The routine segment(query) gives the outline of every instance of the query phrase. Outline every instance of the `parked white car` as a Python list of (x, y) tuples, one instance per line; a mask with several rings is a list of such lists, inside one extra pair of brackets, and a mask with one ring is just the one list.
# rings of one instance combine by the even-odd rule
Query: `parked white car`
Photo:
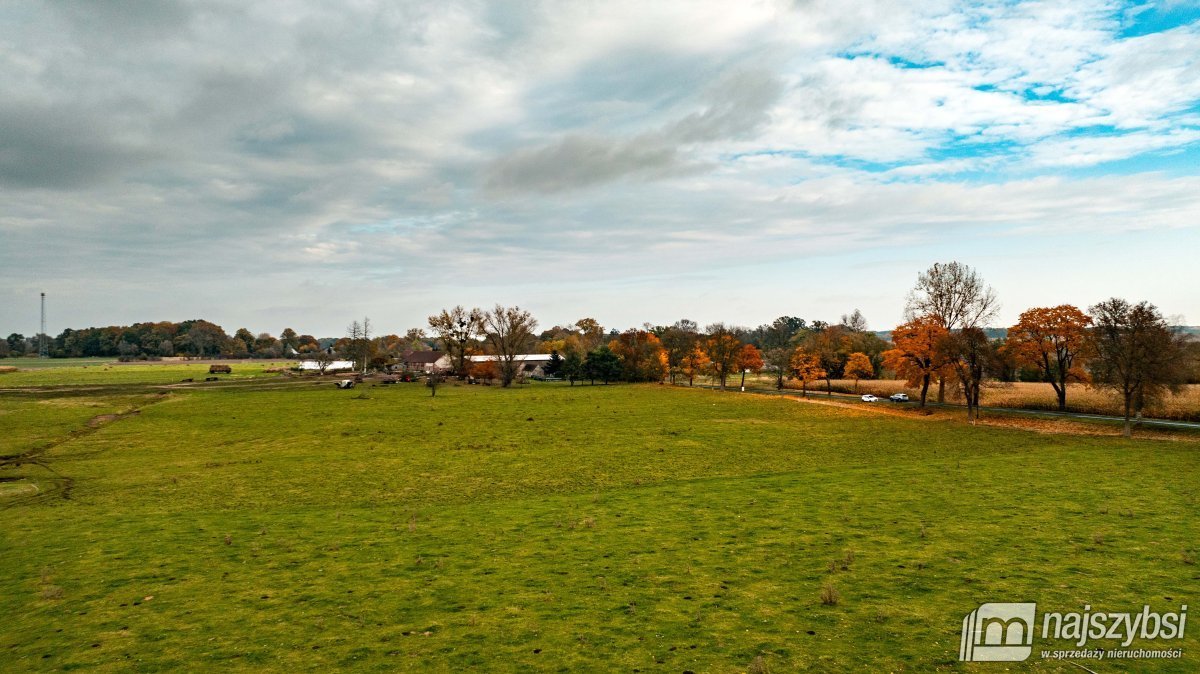
[(910, 397), (905, 393), (896, 393), (888, 398), (893, 402), (908, 402)]
[(880, 399), (872, 394), (865, 394), (861, 396), (862, 401), (871, 403), (876, 402)]

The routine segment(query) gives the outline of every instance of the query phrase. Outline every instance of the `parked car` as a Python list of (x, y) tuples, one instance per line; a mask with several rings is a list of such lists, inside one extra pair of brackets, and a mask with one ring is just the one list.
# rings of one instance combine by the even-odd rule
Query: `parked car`
[(898, 393), (890, 396), (889, 399), (893, 402), (908, 402), (910, 397), (905, 393)]
[(862, 401), (871, 403), (875, 402), (879, 400), (879, 398), (871, 394), (865, 394), (861, 396)]

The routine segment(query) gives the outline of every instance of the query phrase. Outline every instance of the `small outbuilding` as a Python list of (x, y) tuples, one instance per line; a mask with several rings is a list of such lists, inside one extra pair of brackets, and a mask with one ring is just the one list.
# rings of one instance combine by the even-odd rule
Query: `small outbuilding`
[[(517, 365), (517, 376), (538, 377), (544, 376), (546, 367), (553, 358), (552, 354), (520, 354), (515, 356), (514, 360)], [(497, 362), (501, 359), (494, 355), (473, 355), (467, 357), (470, 362)]]

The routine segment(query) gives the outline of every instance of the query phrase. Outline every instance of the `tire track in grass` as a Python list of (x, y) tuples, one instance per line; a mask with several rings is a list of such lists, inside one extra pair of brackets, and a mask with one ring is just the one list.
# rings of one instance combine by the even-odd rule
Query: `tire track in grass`
[[(53, 461), (45, 456), (50, 451), (82, 438), (88, 437), (112, 423), (140, 415), (142, 410), (169, 399), (171, 394), (159, 391), (153, 398), (119, 413), (98, 415), (88, 420), (83, 428), (74, 429), (62, 437), (19, 454), (0, 456), (0, 470), (19, 468), (23, 466), (34, 466), (49, 472), (51, 476), (43, 479), (53, 486), (48, 489), (40, 489), (34, 484), (36, 491), (31, 495), (17, 497), (0, 504), (0, 509), (6, 509), (50, 498), (61, 498), (69, 501), (75, 484), (75, 479), (61, 473), (52, 466)], [(25, 476), (0, 477), (4, 482), (13, 482), (29, 478)]]

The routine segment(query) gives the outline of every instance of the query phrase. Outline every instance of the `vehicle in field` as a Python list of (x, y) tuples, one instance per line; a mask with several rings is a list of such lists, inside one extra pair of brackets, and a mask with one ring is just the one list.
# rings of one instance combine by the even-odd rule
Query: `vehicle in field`
[(908, 402), (910, 397), (905, 393), (897, 393), (890, 396), (889, 399), (893, 402)]
[(880, 399), (872, 394), (865, 394), (861, 396), (862, 401), (871, 403), (876, 402)]

